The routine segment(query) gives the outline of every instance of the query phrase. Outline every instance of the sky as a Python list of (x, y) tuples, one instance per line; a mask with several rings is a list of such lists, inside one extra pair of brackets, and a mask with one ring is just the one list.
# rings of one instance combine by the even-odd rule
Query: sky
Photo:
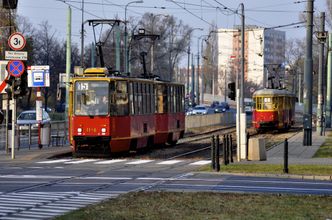
[[(216, 24), (218, 28), (231, 28), (235, 25), (240, 25), (240, 16), (232, 12), (239, 9), (240, 2), (244, 4), (245, 16), (245, 25), (256, 25), (262, 27), (277, 27), (282, 25), (295, 24), (277, 30), (286, 31), (286, 39), (295, 38), (305, 38), (305, 24), (298, 25), (299, 19), (299, 14), (304, 11), (307, 3), (305, 0), (248, 0), (244, 1), (232, 0), (143, 0), (143, 3), (129, 3), (133, 0), (124, 1), (108, 0), (69, 0), (65, 1), (53, 0), (18, 0), (18, 14), (22, 16), (27, 17), (32, 24), (37, 27), (41, 22), (47, 20), (54, 30), (58, 38), (65, 40), (66, 36), (67, 15), (68, 5), (71, 5), (72, 11), (72, 41), (80, 46), (80, 33), (82, 18), (82, 1), (84, 1), (84, 20), (105, 18), (106, 19), (113, 19), (117, 17), (122, 20), (125, 20), (125, 7), (127, 4), (127, 17), (135, 18), (139, 19), (143, 14), (147, 12), (155, 14), (172, 15), (193, 28), (203, 28), (203, 31), (195, 30), (192, 44), (194, 51), (198, 37), (202, 35), (207, 35), (212, 24)], [(326, 0), (315, 0), (314, 5), (316, 14), (325, 10), (325, 4)], [(93, 42), (92, 28), (86, 25), (86, 42)]]

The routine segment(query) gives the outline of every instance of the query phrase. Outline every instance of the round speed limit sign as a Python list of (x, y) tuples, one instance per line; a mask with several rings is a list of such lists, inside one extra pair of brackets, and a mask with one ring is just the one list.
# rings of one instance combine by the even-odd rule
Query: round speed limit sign
[(8, 40), (8, 44), (11, 49), (14, 50), (21, 50), (25, 47), (26, 43), (26, 41), (24, 37), (21, 33), (17, 32), (16, 32), (12, 34), (11, 34)]

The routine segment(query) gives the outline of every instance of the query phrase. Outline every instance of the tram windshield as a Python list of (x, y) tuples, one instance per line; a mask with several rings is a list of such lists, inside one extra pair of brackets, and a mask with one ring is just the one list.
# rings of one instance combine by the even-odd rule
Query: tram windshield
[(90, 116), (107, 115), (109, 114), (109, 83), (106, 81), (75, 81), (74, 98), (74, 115), (88, 115)]

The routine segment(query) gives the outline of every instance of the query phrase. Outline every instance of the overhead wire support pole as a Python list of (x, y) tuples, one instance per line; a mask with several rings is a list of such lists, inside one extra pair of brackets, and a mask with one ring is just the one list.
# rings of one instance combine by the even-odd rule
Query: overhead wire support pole
[(303, 119), (303, 146), (312, 146), (312, 91), (313, 83), (312, 85), (313, 78), (312, 73), (313, 68), (312, 51), (312, 45), (313, 23), (313, 16), (314, 0), (307, 0), (307, 21), (306, 44), (306, 48), (304, 72), (304, 81), (303, 86), (304, 84), (303, 95), (304, 110)]
[(84, 0), (82, 0), (82, 8), (81, 23), (81, 67), (84, 68)]
[(130, 4), (137, 3), (143, 3), (143, 0), (140, 0), (136, 1), (132, 1), (126, 4), (125, 7), (125, 18), (124, 22), (125, 26), (124, 35), (124, 72), (129, 76), (130, 74), (128, 70), (129, 64), (128, 60), (129, 54), (129, 50), (127, 44), (128, 38), (127, 21), (127, 9)]
[(318, 135), (322, 136), (323, 135), (325, 116), (323, 113), (324, 97), (323, 84), (324, 68), (324, 45), (326, 40), (327, 34), (325, 31), (325, 12), (321, 12), (320, 15), (320, 30), (317, 34), (317, 38), (319, 42), (319, 62), (318, 83), (318, 95), (317, 116), (317, 124), (316, 126)]

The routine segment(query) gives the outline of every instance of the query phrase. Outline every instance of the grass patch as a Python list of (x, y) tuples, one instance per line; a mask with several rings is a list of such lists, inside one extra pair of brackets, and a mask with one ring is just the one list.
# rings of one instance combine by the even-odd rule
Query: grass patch
[[(221, 172), (238, 173), (252, 173), (275, 174), (283, 174), (283, 165), (275, 164), (232, 164), (225, 166), (221, 165)], [(300, 175), (326, 175), (330, 176), (332, 173), (332, 165), (304, 165), (300, 164), (302, 165), (290, 165), (288, 166), (289, 170), (289, 174)], [(198, 171), (212, 171), (211, 167), (209, 166), (204, 166)]]
[(78, 210), (57, 218), (58, 220), (77, 219), (83, 220), (122, 219), (162, 219), (167, 220), (182, 219), (186, 220), (197, 219), (296, 219), (328, 219), (332, 217), (332, 196), (301, 196), (289, 195), (255, 194), (214, 193), (208, 192), (189, 193), (179, 192), (139, 192), (137, 193), (131, 193), (120, 196), (117, 198)]
[(332, 132), (330, 132), (326, 135), (329, 137), (327, 137), (325, 142), (318, 150), (315, 154), (314, 157), (317, 158), (332, 158), (332, 140), (331, 135), (332, 137)]

